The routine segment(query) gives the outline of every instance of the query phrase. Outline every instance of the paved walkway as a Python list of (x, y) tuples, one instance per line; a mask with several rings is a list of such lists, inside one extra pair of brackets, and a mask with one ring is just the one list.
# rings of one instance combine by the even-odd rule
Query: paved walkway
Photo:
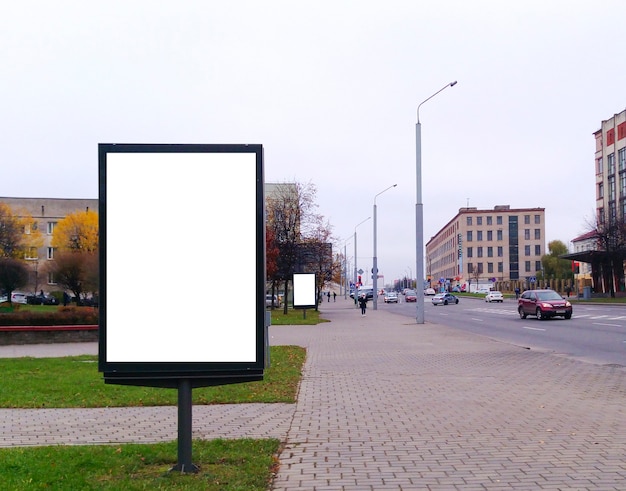
[[(363, 318), (351, 302), (338, 297), (337, 302), (323, 303), (322, 312), (333, 322), (312, 326), (271, 326), (270, 343), (305, 345), (308, 354), (297, 404), (193, 407), (194, 438), (257, 436), (274, 436), (286, 441), (273, 491), (372, 490), (626, 490), (626, 368), (598, 365), (516, 347), (435, 324), (416, 325), (412, 319), (370, 308)], [(130, 409), (0, 411), (0, 445), (175, 440), (176, 436), (176, 408), (140, 408)]]

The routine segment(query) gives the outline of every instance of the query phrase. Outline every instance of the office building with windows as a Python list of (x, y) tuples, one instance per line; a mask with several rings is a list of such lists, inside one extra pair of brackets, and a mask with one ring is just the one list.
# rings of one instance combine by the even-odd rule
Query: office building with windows
[[(19, 217), (29, 216), (33, 218), (35, 227), (40, 231), (43, 241), (39, 248), (27, 251), (25, 259), (30, 268), (30, 277), (27, 289), (37, 292), (42, 284), (44, 290), (52, 290), (56, 284), (53, 274), (43, 267), (46, 261), (53, 260), (55, 251), (52, 245), (54, 230), (57, 223), (71, 213), (89, 211), (98, 211), (98, 199), (31, 198), (11, 197), (0, 197), (0, 202), (9, 206), (14, 214)], [(46, 271), (45, 277), (40, 276), (41, 271)], [(30, 233), (27, 229), (24, 233)]]
[(542, 267), (541, 258), (545, 253), (545, 208), (512, 208), (508, 205), (500, 205), (490, 209), (478, 209), (474, 207), (461, 208), (457, 214), (427, 242), (425, 249), (425, 271), (432, 285), (436, 287), (449, 287), (503, 282), (502, 288), (509, 290), (519, 283), (536, 281), (536, 277)]

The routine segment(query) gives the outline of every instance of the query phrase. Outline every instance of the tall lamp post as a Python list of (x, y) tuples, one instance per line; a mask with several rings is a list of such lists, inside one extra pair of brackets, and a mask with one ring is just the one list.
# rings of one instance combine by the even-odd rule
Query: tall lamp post
[[(423, 292), (424, 266), (423, 262), (424, 252), (423, 221), (422, 187), (421, 138), (421, 124), (419, 118), (419, 110), (422, 105), (448, 87), (452, 87), (457, 84), (457, 80), (449, 83), (420, 103), (417, 108), (416, 139), (416, 293)], [(422, 302), (416, 302), (416, 320), (417, 324), (424, 324), (424, 306)], [(420, 303), (422, 304), (420, 309)]]
[(373, 309), (377, 311), (377, 300), (378, 294), (377, 279), (378, 275), (377, 260), (377, 213), (376, 198), (383, 193), (388, 190), (397, 186), (397, 184), (388, 187), (382, 191), (375, 195), (374, 199), (373, 210), (373, 265), (372, 273), (373, 281)]
[(355, 288), (354, 296), (355, 304), (356, 304), (358, 299), (357, 298), (357, 286), (356, 288), (357, 282), (357, 235), (356, 230), (358, 226), (364, 223), (372, 217), (369, 217), (367, 218), (356, 225), (354, 231), (354, 279), (353, 277)]

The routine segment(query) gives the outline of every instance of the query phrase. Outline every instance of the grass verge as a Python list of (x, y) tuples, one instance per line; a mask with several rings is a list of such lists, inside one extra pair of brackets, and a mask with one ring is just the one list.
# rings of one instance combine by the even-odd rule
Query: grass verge
[(192, 461), (201, 468), (197, 474), (184, 474), (169, 471), (176, 463), (177, 443), (173, 442), (145, 445), (136, 444), (88, 446), (59, 446), (0, 449), (0, 480), (2, 489), (17, 491), (38, 489), (55, 490), (122, 490), (126, 491), (143, 490), (266, 491), (277, 468), (277, 454), (281, 443), (276, 439), (256, 440), (248, 439), (218, 440), (207, 441), (193, 440)]
[[(0, 385), (0, 408), (72, 408), (152, 406), (177, 405), (178, 389), (169, 389), (105, 384), (103, 378), (97, 367), (97, 356), (83, 356), (52, 358), (10, 358), (0, 359), (0, 371), (2, 378)], [(254, 403), (294, 403), (305, 357), (305, 349), (297, 346), (271, 346), (270, 351), (271, 367), (265, 370), (264, 381), (193, 389), (193, 404)]]

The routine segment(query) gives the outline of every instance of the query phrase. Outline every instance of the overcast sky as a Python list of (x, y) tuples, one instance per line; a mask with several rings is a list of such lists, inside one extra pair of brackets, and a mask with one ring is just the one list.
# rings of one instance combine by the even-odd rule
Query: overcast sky
[[(566, 243), (587, 230), (594, 213), (594, 133), (605, 120), (626, 108), (623, 21), (626, 17), (624, 0), (428, 1), (415, 0), (217, 1), (38, 1), (5, 2), (1, 14), (0, 196), (23, 197), (97, 198), (97, 143), (258, 143), (264, 145), (266, 182), (310, 182), (317, 187), (318, 212), (328, 218), (341, 249), (353, 260), (355, 226), (372, 215), (374, 195), (397, 182), (398, 186), (378, 196), (377, 262), (386, 282), (415, 271), (415, 210), (416, 196), (415, 133), (417, 105), (450, 82), (459, 81), (421, 106), (424, 225), (425, 243), (463, 207), (545, 207), (547, 241), (558, 239)], [(357, 228), (358, 266), (368, 271), (372, 267), (373, 224), (371, 219)]]

